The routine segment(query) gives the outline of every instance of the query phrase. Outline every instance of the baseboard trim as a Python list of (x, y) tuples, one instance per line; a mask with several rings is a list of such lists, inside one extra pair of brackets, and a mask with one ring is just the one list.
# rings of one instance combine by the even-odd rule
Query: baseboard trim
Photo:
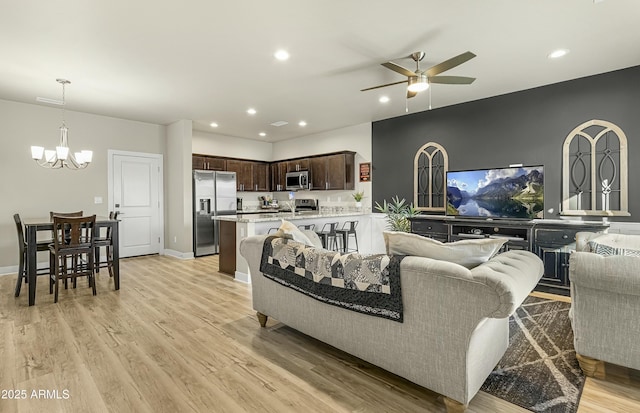
[(17, 274), (18, 268), (17, 264), (16, 266), (14, 266), (0, 267), (0, 276), (7, 275)]
[(239, 271), (235, 271), (235, 273), (234, 280), (240, 282), (247, 284), (251, 284), (251, 280), (250, 275)]
[[(16, 265), (12, 266), (0, 267), (0, 276), (5, 275), (17, 274), (18, 269), (18, 265)], [(48, 260), (47, 262), (41, 262), (37, 263), (36, 268), (40, 269), (44, 268), (48, 268), (49, 264)]]
[(185, 253), (174, 250), (168, 249), (163, 249), (165, 250), (161, 251), (161, 255), (165, 255), (180, 259), (184, 259), (185, 260), (190, 259), (194, 259), (194, 255), (193, 252), (189, 252)]

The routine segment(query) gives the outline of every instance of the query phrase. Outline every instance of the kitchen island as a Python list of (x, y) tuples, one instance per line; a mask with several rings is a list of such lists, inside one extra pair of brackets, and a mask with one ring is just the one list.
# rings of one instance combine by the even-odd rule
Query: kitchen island
[(371, 213), (343, 211), (339, 212), (329, 212), (306, 211), (294, 213), (289, 212), (269, 213), (254, 213), (218, 216), (213, 218), (228, 223), (235, 223), (235, 237), (220, 237), (220, 262), (233, 262), (233, 257), (226, 256), (235, 250), (235, 269), (234, 278), (239, 281), (249, 283), (250, 277), (247, 261), (239, 253), (239, 247), (240, 241), (248, 236), (266, 234), (272, 229), (277, 229), (283, 219), (290, 221), (297, 226), (315, 224), (315, 231), (320, 231), (325, 223), (337, 222), (340, 229), (344, 222), (353, 220), (358, 221), (357, 234), (361, 252), (369, 253), (382, 251), (372, 251), (371, 244)]

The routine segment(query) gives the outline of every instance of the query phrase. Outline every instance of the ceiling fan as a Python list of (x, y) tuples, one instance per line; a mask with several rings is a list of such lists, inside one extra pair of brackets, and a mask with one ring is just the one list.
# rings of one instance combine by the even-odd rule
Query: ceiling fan
[(382, 64), (382, 66), (408, 77), (407, 80), (381, 85), (360, 90), (365, 91), (394, 85), (404, 83), (408, 83), (407, 92), (407, 98), (411, 98), (417, 95), (418, 92), (428, 89), (430, 83), (449, 84), (470, 84), (476, 79), (471, 77), (453, 76), (438, 76), (439, 74), (451, 69), (475, 57), (474, 53), (468, 51), (459, 55), (444, 61), (428, 69), (421, 71), (418, 63), (424, 58), (425, 53), (421, 51), (410, 54), (410, 56), (416, 63), (416, 70), (412, 71), (390, 61)]

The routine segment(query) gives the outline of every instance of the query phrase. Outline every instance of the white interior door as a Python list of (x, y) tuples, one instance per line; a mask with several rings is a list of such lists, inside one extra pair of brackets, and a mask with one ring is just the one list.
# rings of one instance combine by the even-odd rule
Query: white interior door
[(112, 179), (110, 183), (110, 208), (115, 211), (119, 211), (120, 227), (119, 225), (120, 257), (126, 257), (159, 253), (161, 249), (161, 241), (163, 232), (161, 196), (162, 190), (162, 156), (155, 154), (145, 154), (110, 151), (110, 165), (112, 172)]

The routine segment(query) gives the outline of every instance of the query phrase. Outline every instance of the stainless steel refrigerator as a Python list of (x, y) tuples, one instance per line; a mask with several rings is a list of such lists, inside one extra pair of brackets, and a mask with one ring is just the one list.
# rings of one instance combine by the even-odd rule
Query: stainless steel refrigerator
[(193, 235), (194, 255), (200, 256), (219, 253), (219, 245), (220, 223), (213, 218), (218, 215), (231, 215), (236, 213), (236, 172), (226, 172), (193, 170), (193, 207), (194, 211), (193, 224)]

